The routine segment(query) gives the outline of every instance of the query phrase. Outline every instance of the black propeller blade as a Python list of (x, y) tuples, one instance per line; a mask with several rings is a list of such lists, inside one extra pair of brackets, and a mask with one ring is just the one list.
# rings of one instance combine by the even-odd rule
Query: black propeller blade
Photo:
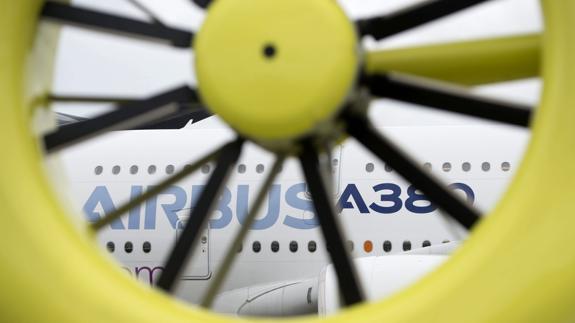
[(414, 78), (388, 75), (367, 76), (366, 83), (372, 95), (420, 105), (425, 107), (467, 115), (517, 126), (528, 127), (531, 116), (532, 107), (520, 104), (488, 98), (472, 94), (467, 89), (454, 86), (446, 86), (442, 83), (438, 83)]
[(142, 38), (154, 41), (166, 42), (176, 47), (185, 48), (190, 48), (194, 36), (192, 32), (182, 30), (168, 27), (155, 23), (149, 23), (129, 18), (65, 4), (51, 1), (47, 1), (44, 5), (41, 14), (44, 19), (51, 20), (84, 28), (99, 30), (138, 38)]
[(213, 0), (192, 0), (193, 3), (199, 7), (203, 9), (207, 9), (208, 8), (212, 1)]
[(45, 149), (49, 154), (57, 150), (93, 137), (107, 131), (122, 129), (129, 129), (163, 120), (172, 116), (181, 114), (189, 108), (181, 103), (198, 102), (199, 99), (196, 91), (187, 86), (182, 86), (147, 99), (126, 104), (114, 111), (91, 119), (64, 126), (49, 134), (44, 137)]
[(317, 152), (310, 142), (304, 144), (304, 149), (300, 159), (308, 187), (312, 197), (315, 211), (320, 224), (323, 235), (327, 245), (329, 246), (328, 250), (337, 276), (341, 296), (346, 305), (348, 306), (362, 302), (364, 297), (354, 264), (346, 249), (343, 231), (339, 223), (328, 188), (326, 181), (322, 173), (322, 166), (320, 163)]
[(359, 117), (350, 113), (345, 116), (347, 121), (348, 133), (354, 137), (381, 160), (384, 161), (400, 174), (403, 178), (412, 183), (415, 187), (423, 192), (431, 201), (466, 228), (471, 229), (476, 222), (480, 219), (480, 214), (473, 208), (464, 203), (439, 182), (419, 168), (413, 160), (384, 136), (378, 133), (365, 118)]
[(359, 31), (362, 36), (369, 35), (373, 36), (376, 40), (382, 39), (399, 33), (419, 26), (465, 9), (489, 0), (429, 0), (395, 12), (384, 16), (358, 20), (357, 24)]
[(211, 211), (217, 202), (217, 198), (224, 186), (230, 171), (237, 161), (241, 153), (244, 140), (240, 138), (224, 146), (216, 161), (216, 166), (203, 191), (195, 207), (191, 209), (191, 213), (180, 237), (171, 251), (170, 255), (166, 263), (165, 268), (158, 280), (157, 286), (166, 291), (172, 291), (175, 283), (181, 270), (191, 255), (193, 247), (197, 240), (198, 234), (204, 226), (210, 215)]

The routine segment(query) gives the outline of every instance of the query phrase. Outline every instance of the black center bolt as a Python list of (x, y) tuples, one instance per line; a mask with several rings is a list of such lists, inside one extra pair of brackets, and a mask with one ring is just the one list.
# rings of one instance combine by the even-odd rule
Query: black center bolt
[(266, 44), (263, 49), (263, 53), (266, 58), (271, 59), (276, 55), (276, 49), (274, 45), (272, 44)]

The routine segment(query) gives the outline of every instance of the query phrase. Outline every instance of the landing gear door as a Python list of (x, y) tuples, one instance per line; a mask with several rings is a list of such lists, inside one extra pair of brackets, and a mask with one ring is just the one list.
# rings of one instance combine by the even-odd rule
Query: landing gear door
[[(211, 273), (209, 266), (209, 231), (207, 227), (205, 229), (201, 230), (199, 240), (193, 251), (192, 256), (185, 266), (182, 272), (181, 279), (186, 280), (201, 280), (210, 279)], [(179, 239), (187, 222), (187, 219), (181, 219), (177, 221), (176, 240)]]

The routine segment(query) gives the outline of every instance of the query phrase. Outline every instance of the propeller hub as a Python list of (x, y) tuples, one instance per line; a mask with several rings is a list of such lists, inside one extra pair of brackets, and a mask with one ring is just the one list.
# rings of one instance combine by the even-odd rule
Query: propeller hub
[(334, 0), (252, 0), (248, 1), (218, 0), (211, 5), (205, 22), (195, 40), (195, 63), (201, 97), (210, 109), (243, 135), (256, 140), (291, 140), (313, 133), (315, 129), (332, 120), (346, 101), (357, 77), (359, 52), (355, 28)]

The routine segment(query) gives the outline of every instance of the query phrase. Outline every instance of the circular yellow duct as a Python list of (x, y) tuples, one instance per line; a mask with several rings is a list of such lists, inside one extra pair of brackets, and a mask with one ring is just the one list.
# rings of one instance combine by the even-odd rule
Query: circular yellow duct
[[(571, 124), (575, 117), (575, 65), (570, 63), (575, 54), (575, 0), (545, 0), (543, 4), (546, 21), (543, 60), (544, 96), (533, 125), (533, 139), (517, 177), (503, 201), (491, 215), (478, 226), (464, 246), (447, 264), (420, 283), (385, 302), (361, 305), (327, 320), (340, 322), (357, 321), (389, 322), (408, 321), (426, 322), (519, 321), (573, 321), (575, 317), (575, 254), (569, 250), (575, 243), (575, 235), (571, 234), (575, 221), (570, 205), (575, 175), (575, 129)], [(13, 1), (1, 0), (0, 15), (2, 47), (0, 51), (0, 120), (2, 124), (0, 142), (5, 152), (0, 162), (0, 287), (0, 320), (7, 322), (221, 322), (229, 320), (182, 304), (136, 283), (102, 255), (86, 234), (73, 225), (56, 200), (42, 169), (42, 157), (35, 138), (31, 133), (31, 95), (25, 78), (41, 2), (32, 0)], [(317, 318), (294, 319), (294, 321), (313, 321)]]

